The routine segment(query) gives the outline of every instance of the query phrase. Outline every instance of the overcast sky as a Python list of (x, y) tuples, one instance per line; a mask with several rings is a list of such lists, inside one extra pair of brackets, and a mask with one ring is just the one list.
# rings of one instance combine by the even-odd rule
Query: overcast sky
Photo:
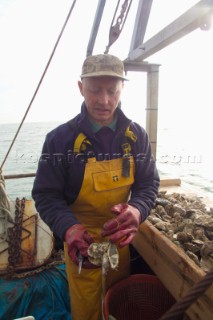
[[(72, 3), (70, 0), (0, 0), (0, 119), (0, 123), (19, 123), (22, 119), (32, 97), (52, 51), (55, 43)], [(213, 30), (205, 31), (197, 30), (146, 60), (161, 64), (160, 71), (159, 104), (159, 117), (162, 121), (166, 117), (176, 118), (176, 124), (180, 121), (197, 125), (196, 121), (203, 121), (211, 126), (210, 111), (213, 105), (212, 81), (213, 67)], [(77, 87), (82, 63), (85, 57), (89, 38), (97, 5), (99, 0), (77, 0), (72, 14), (38, 94), (25, 121), (29, 122), (54, 121), (66, 121), (74, 116), (79, 112), (82, 99)], [(154, 0), (147, 30), (146, 40), (164, 27), (198, 1), (186, 0)], [(128, 74), (130, 80), (125, 89), (122, 100), (124, 109), (128, 116), (143, 123), (146, 98), (146, 74)], [(117, 55), (124, 60), (128, 55), (138, 1), (134, 0), (126, 24), (120, 37), (108, 52)], [(105, 11), (101, 26), (93, 53), (103, 53), (108, 43), (108, 34), (117, 0), (107, 0)]]

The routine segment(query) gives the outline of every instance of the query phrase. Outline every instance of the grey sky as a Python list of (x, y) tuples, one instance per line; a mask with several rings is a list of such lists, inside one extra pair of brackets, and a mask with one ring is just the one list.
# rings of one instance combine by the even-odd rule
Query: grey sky
[[(73, 1), (63, 0), (0, 0), (0, 37), (1, 41), (0, 60), (0, 123), (20, 122), (31, 99), (71, 5)], [(149, 58), (148, 62), (161, 63), (160, 75), (159, 114), (162, 121), (166, 117), (176, 117), (186, 124), (193, 109), (193, 122), (200, 121), (201, 113), (206, 122), (210, 121), (208, 115), (213, 104), (212, 87), (213, 61), (212, 63), (213, 49), (212, 41), (213, 33), (212, 29), (208, 31), (195, 30), (196, 31)], [(86, 54), (86, 50), (98, 0), (78, 0), (71, 17), (43, 83), (27, 117), (25, 122), (40, 121), (65, 121), (75, 115), (79, 110), (82, 99), (77, 87), (82, 62)], [(158, 31), (198, 1), (186, 0), (162, 0), (161, 2), (154, 0), (146, 37), (154, 35)], [(146, 97), (146, 82), (145, 75), (128, 74), (130, 81), (126, 86), (122, 99), (125, 110), (129, 116), (143, 123)], [(122, 34), (110, 50), (110, 53), (117, 55), (122, 59), (127, 58), (134, 22), (133, 20), (138, 1), (134, 1), (131, 10)], [(108, 0), (100, 31), (98, 35), (94, 53), (104, 52), (108, 39), (108, 34), (116, 1)]]

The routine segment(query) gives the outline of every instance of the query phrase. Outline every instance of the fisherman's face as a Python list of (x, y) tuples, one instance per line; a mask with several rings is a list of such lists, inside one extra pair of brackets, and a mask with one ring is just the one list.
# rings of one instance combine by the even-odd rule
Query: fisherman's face
[(81, 93), (84, 98), (87, 110), (92, 120), (104, 126), (110, 124), (113, 120), (115, 111), (118, 105), (123, 87), (123, 81), (118, 78), (105, 76), (101, 77), (85, 78), (78, 82), (78, 85)]

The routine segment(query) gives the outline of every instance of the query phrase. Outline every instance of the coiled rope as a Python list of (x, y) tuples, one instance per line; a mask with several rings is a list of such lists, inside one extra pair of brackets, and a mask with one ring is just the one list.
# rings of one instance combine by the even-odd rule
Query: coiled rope
[(1, 229), (0, 238), (0, 243), (5, 241), (7, 237), (7, 232), (6, 234), (7, 226), (8, 222), (13, 220), (11, 215), (10, 208), (9, 200), (6, 194), (5, 189), (5, 183), (4, 178), (2, 174), (2, 172), (0, 169), (0, 227), (1, 225), (0, 231)]

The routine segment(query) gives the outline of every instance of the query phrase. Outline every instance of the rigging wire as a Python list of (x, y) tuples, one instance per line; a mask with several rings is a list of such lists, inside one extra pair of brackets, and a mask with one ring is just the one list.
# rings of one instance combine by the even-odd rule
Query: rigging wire
[(184, 296), (169, 309), (159, 320), (179, 320), (183, 319), (184, 314), (187, 309), (191, 306), (191, 304), (195, 302), (213, 283), (213, 269), (211, 269), (203, 278), (192, 287), (189, 289), (185, 296)]
[(7, 158), (12, 148), (15, 141), (22, 126), (27, 115), (36, 96), (38, 92), (42, 82), (46, 74), (50, 64), (52, 60), (55, 53), (57, 47), (64, 31), (66, 26), (68, 22), (77, 0), (73, 0), (73, 2), (70, 9), (68, 14), (66, 18), (62, 28), (57, 39), (51, 54), (49, 58), (45, 68), (40, 79), (33, 95), (29, 104), (22, 120), (18, 128), (12, 141), (8, 150), (2, 163), (0, 167), (0, 172), (2, 172), (2, 169)]

